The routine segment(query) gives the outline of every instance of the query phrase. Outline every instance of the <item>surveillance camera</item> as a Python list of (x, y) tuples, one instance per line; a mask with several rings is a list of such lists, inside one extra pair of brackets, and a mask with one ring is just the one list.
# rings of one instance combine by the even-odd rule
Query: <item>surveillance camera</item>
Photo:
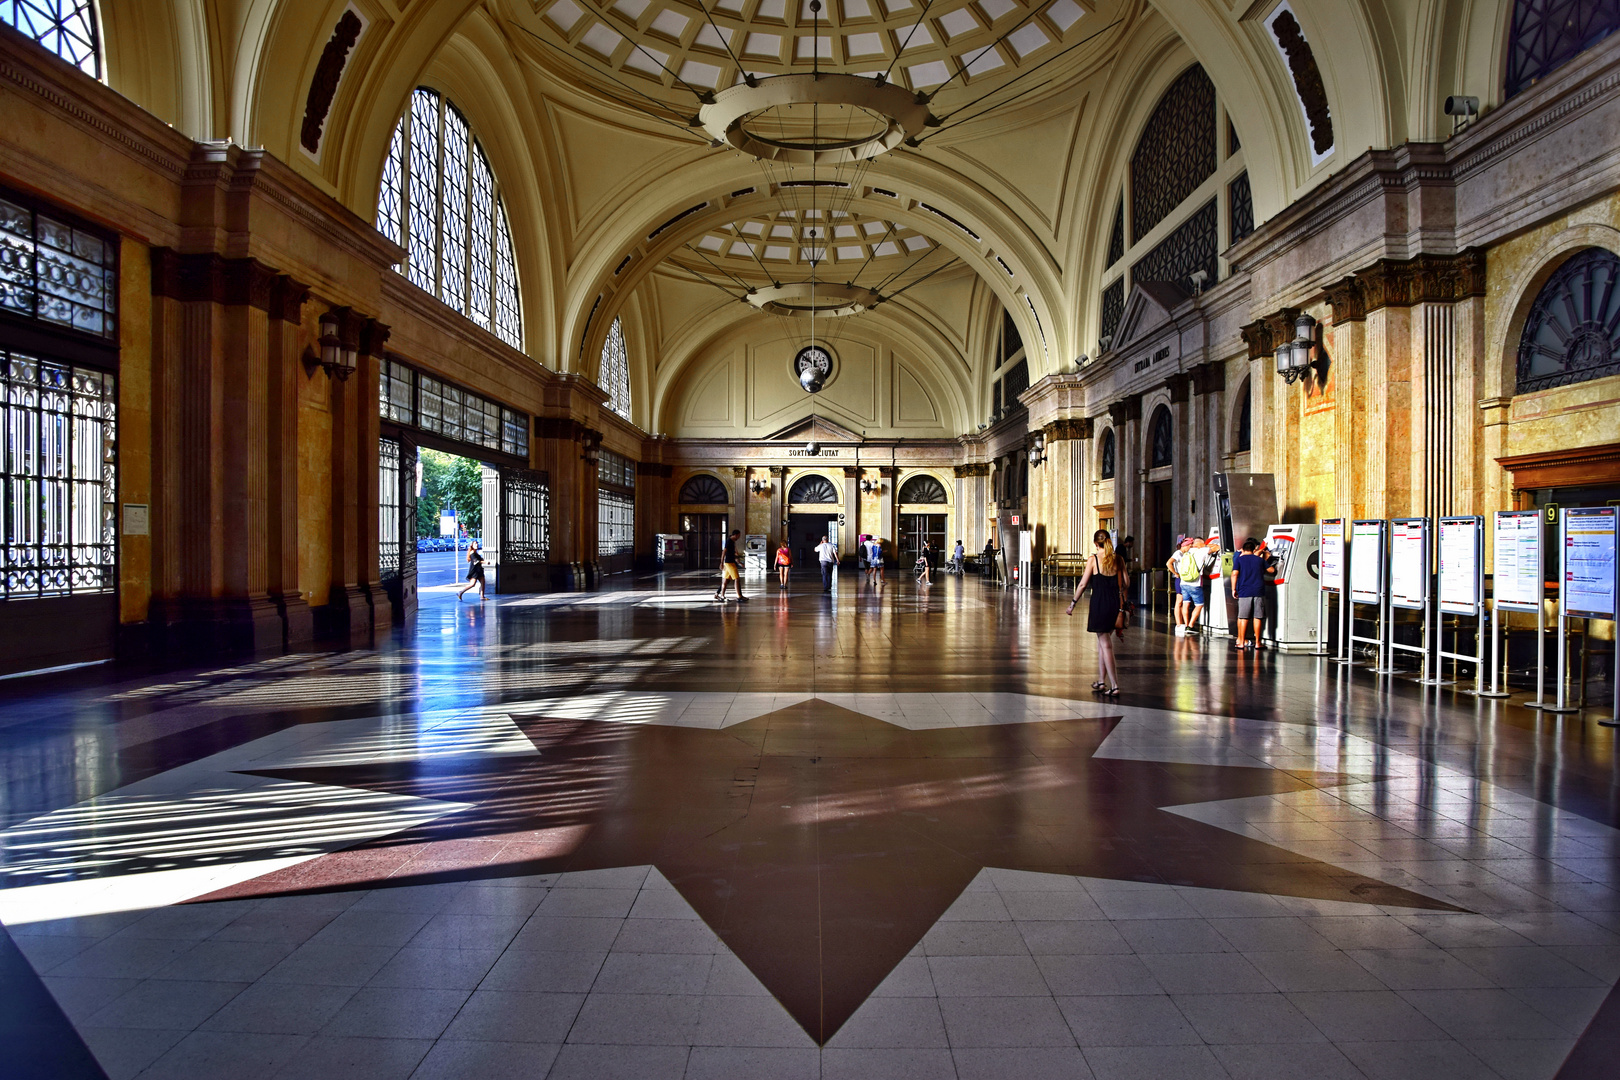
[(1444, 113), (1448, 116), (1462, 116), (1466, 117), (1477, 116), (1479, 112), (1479, 98), (1474, 96), (1455, 95), (1446, 97), (1444, 104)]

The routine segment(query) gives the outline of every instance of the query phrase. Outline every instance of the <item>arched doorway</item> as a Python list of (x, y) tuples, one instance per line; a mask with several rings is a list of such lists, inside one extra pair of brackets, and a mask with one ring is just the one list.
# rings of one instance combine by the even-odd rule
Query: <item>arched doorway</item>
[(716, 569), (719, 565), (729, 518), (730, 497), (723, 482), (713, 474), (703, 473), (692, 476), (684, 483), (678, 495), (681, 531), (685, 539), (687, 569)]
[(818, 561), (815, 550), (824, 535), (836, 545), (842, 546), (839, 527), (839, 501), (836, 487), (831, 480), (818, 474), (806, 474), (795, 479), (788, 490), (788, 542), (795, 566), (802, 569), (815, 567)]

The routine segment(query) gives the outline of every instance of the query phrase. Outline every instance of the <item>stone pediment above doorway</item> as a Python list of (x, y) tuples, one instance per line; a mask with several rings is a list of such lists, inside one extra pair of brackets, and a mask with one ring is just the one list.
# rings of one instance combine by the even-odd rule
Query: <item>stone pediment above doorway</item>
[(865, 441), (862, 435), (822, 417), (814, 416), (801, 419), (764, 437), (768, 441), (793, 442), (805, 442), (809, 441), (841, 443), (861, 443)]
[(1172, 311), (1189, 298), (1187, 292), (1174, 283), (1148, 281), (1135, 284), (1125, 303), (1114, 339), (1111, 344), (1111, 351), (1118, 353), (1140, 339), (1150, 336), (1163, 325), (1173, 321)]

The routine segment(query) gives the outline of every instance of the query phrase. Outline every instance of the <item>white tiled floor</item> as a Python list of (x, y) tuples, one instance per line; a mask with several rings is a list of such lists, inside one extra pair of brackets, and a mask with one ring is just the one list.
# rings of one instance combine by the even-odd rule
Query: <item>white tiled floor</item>
[[(1198, 1078), (1549, 1078), (1620, 973), (1620, 894), (1614, 891), (1616, 831), (1357, 737), (1300, 727), (1004, 694), (826, 694), (826, 700), (910, 728), (1124, 715), (1098, 756), (1340, 771), (1346, 786), (1170, 809), (1467, 908), (1451, 913), (986, 869), (824, 1049), (818, 1048), (655, 869), (638, 867), (556, 876), (165, 907), (231, 877), (227, 870), (177, 886), (159, 870), (104, 879), (109, 898), (66, 919), (0, 894), (11, 933), (113, 1077), (688, 1077)], [(12, 831), (10, 848), (53, 826), (54, 858), (96, 859), (130, 838), (106, 827), (106, 815), (163, 805), (200, 811), (259, 791), (239, 767), (533, 752), (507, 718), (514, 713), (725, 727), (805, 699), (809, 694), (649, 694), (640, 692), (293, 728)], [(353, 806), (358, 828), (379, 835), (454, 807), (452, 804)], [(268, 797), (267, 819), (294, 831), (306, 810), (331, 813), (326, 802)]]

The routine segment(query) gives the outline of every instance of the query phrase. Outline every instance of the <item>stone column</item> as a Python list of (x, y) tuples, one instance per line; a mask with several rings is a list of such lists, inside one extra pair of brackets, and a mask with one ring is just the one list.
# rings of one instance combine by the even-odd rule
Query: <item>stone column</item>
[(1192, 517), (1189, 509), (1195, 484), (1195, 427), (1191, 397), (1192, 377), (1187, 374), (1179, 374), (1167, 380), (1174, 435), (1172, 450), (1172, 513), (1170, 517), (1173, 533), (1187, 533), (1193, 530)]
[(774, 566), (775, 549), (786, 540), (786, 532), (782, 524), (786, 510), (786, 468), (781, 466), (773, 466), (768, 469), (772, 486), (770, 498), (770, 518), (768, 534), (769, 563)]
[(879, 475), (883, 490), (880, 494), (880, 522), (879, 535), (882, 540), (893, 546), (896, 556), (898, 554), (897, 518), (898, 512), (898, 488), (897, 479), (898, 469), (893, 465), (879, 467)]
[(285, 629), (283, 645), (294, 648), (314, 639), (314, 616), (299, 585), (299, 383), (309, 376), (302, 358), (307, 347), (301, 327), (303, 306), (309, 297), (309, 288), (283, 275), (273, 288), (268, 353), (268, 415), (266, 448), (268, 457), (267, 524), (268, 595), (281, 614)]
[(748, 484), (748, 468), (744, 466), (735, 466), (732, 470), (733, 477), (731, 510), (728, 516), (727, 537), (731, 531), (735, 530), (746, 534), (747, 524), (747, 511), (749, 495)]
[(845, 524), (840, 530), (839, 549), (841, 561), (851, 561), (857, 559), (856, 540), (860, 533), (860, 493), (859, 489), (860, 469), (855, 466), (844, 466), (843, 471), (843, 512)]

